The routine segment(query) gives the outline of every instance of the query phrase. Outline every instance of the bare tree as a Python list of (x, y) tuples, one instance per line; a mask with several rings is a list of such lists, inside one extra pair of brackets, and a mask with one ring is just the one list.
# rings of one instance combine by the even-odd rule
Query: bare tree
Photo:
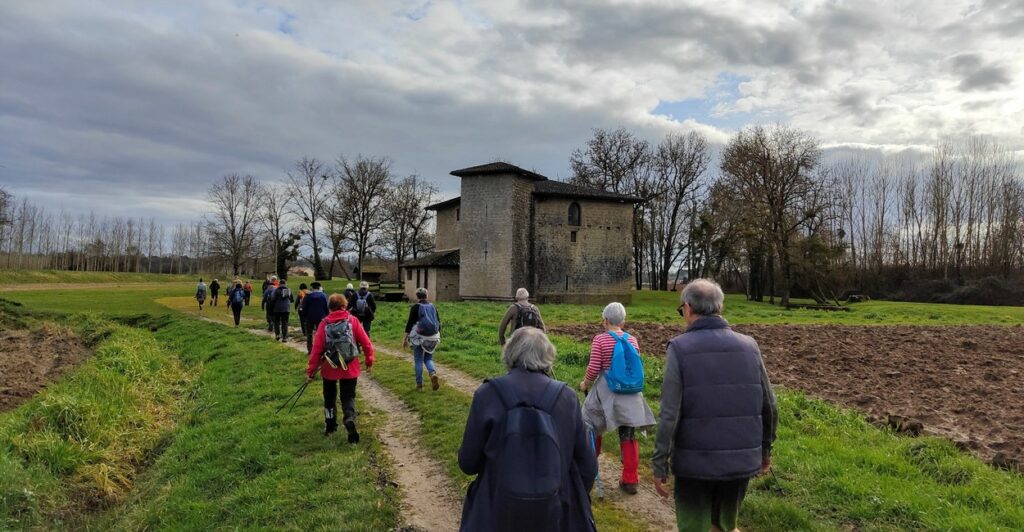
[(252, 175), (241, 176), (234, 174), (227, 174), (220, 181), (211, 186), (208, 192), (209, 200), (213, 209), (207, 220), (207, 229), (211, 244), (210, 252), (226, 259), (230, 263), (233, 275), (239, 275), (241, 267), (252, 253), (257, 230), (259, 203), (262, 196), (262, 187)]
[(308, 260), (313, 264), (316, 279), (325, 279), (326, 275), (321, 259), (324, 246), (323, 235), (318, 233), (318, 224), (321, 229), (329, 210), (329, 203), (332, 195), (329, 171), (322, 162), (314, 158), (304, 157), (296, 162), (295, 170), (287, 173), (287, 187), (292, 211), (303, 228), (302, 234), (306, 239), (306, 243), (311, 249), (312, 255)]
[(268, 187), (262, 201), (263, 205), (260, 218), (261, 225), (270, 242), (275, 271), (279, 277), (287, 277), (287, 260), (293, 260), (297, 254), (296, 245), (301, 237), (293, 226), (290, 217), (291, 213), (290, 198), (283, 190), (277, 187)]
[(378, 234), (387, 220), (387, 213), (384, 207), (392, 184), (391, 161), (385, 157), (367, 157), (359, 155), (353, 161), (342, 156), (338, 161), (341, 188), (344, 192), (343, 215), (347, 219), (356, 253), (360, 280), (363, 276), (363, 265), (366, 255), (376, 247)]
[(396, 183), (389, 194), (384, 209), (386, 213), (386, 221), (383, 228), (383, 237), (391, 257), (399, 264), (411, 257), (414, 259), (419, 247), (419, 235), (426, 231), (432, 218), (432, 213), (425, 208), (433, 203), (438, 190), (435, 185), (421, 179), (415, 175), (411, 175)]
[[(782, 281), (782, 305), (789, 305), (793, 260), (791, 253), (791, 244), (800, 226), (818, 216), (820, 207), (816, 202), (819, 198), (819, 185), (812, 173), (818, 164), (820, 156), (819, 143), (806, 132), (779, 125), (771, 128), (757, 126), (740, 131), (728, 143), (722, 156), (721, 170), (734, 191), (753, 206), (762, 207), (765, 215), (764, 226), (771, 236), (774, 256), (778, 258)], [(774, 279), (773, 272), (769, 272), (770, 280)]]

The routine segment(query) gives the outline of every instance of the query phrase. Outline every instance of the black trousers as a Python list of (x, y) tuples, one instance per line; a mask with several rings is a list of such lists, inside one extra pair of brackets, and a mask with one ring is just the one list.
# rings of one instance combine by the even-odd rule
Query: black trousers
[(274, 314), (271, 308), (267, 307), (265, 310), (267, 326), (267, 331), (274, 331)]
[(297, 315), (300, 326), (303, 336), (305, 336), (306, 335), (307, 325), (306, 321), (302, 312), (297, 311)]
[(276, 337), (282, 340), (287, 340), (288, 334), (288, 324), (290, 312), (274, 312), (274, 332)]
[(336, 430), (338, 426), (336, 400), (340, 396), (343, 417), (341, 422), (355, 421), (356, 414), (355, 409), (355, 397), (357, 378), (349, 379), (333, 380), (323, 379), (324, 412), (326, 428), (329, 433)]
[(219, 295), (218, 297), (218, 292), (212, 292), (211, 296), (211, 306), (217, 306)]
[(243, 307), (243, 304), (232, 304), (231, 309), (233, 314), (234, 320), (235, 325), (238, 326), (240, 322), (240, 318)]
[(304, 333), (306, 341), (307, 355), (311, 353), (312, 349), (313, 337), (317, 329), (318, 325), (308, 321), (304, 321), (305, 326)]
[(251, 292), (245, 292), (244, 295), (244, 305), (246, 306), (250, 306)]
[(365, 332), (369, 335), (371, 331), (372, 322), (373, 320), (368, 318), (358, 317), (359, 320)]

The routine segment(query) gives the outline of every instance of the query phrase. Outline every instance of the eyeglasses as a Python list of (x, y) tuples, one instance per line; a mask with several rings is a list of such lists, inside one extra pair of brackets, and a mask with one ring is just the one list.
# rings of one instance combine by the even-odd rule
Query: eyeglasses
[(684, 310), (687, 304), (688, 303), (684, 303), (677, 307), (677, 311), (680, 316), (685, 318), (685, 312)]

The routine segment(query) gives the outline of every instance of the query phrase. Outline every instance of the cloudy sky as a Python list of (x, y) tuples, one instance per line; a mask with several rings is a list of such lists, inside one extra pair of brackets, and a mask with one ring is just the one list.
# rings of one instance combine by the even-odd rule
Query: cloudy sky
[(209, 184), (226, 172), (251, 173), (266, 181), (278, 180), (301, 155), (332, 160), (342, 153), (391, 156), (398, 174), (415, 173), (439, 183), (446, 197), (458, 192), (449, 170), (501, 158), (553, 177), (568, 177), (568, 155), (596, 129), (623, 126), (653, 141), (669, 132), (699, 130), (718, 143), (745, 124), (783, 122), (813, 131), (825, 145), (891, 150), (926, 148), (944, 135), (986, 134), (1024, 150), (1024, 3), (1019, 0), (823, 1), (816, 0), (688, 2), (648, 0), (496, 1), (279, 1), (102, 2), (0, 0), (0, 186), (53, 208), (149, 217), (172, 223), (195, 218)]

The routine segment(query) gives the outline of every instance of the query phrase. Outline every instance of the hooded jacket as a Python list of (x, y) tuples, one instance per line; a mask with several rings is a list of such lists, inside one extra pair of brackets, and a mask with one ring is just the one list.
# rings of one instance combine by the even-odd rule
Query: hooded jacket
[[(374, 361), (374, 348), (358, 319), (351, 315), (346, 309), (331, 312), (318, 326), (314, 335), (313, 344), (306, 371), (306, 376), (312, 376), (319, 366), (322, 378), (329, 380), (340, 380), (357, 378), (361, 372), (361, 361), (365, 360), (366, 368), (372, 368)], [(354, 340), (362, 355), (348, 364), (348, 369), (334, 368), (323, 358), (326, 348), (326, 337), (325, 330), (326, 324), (339, 322), (343, 320), (349, 320), (352, 330)]]

